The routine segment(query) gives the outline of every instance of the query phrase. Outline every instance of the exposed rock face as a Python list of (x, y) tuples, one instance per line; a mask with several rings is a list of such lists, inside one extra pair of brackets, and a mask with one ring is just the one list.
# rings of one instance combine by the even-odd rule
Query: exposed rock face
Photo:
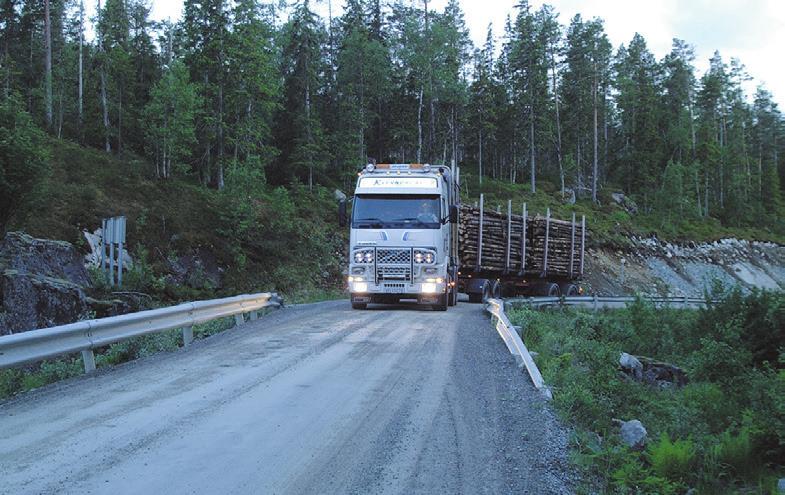
[(66, 242), (37, 239), (22, 233), (10, 232), (0, 244), (0, 335), (15, 333), (73, 322), (88, 312), (88, 300), (83, 290), (90, 282), (83, 260), (72, 245)]
[[(584, 281), (590, 293), (601, 295), (618, 295), (636, 293), (655, 295), (686, 296), (701, 297), (718, 282), (727, 287), (738, 285), (745, 291), (755, 288), (774, 290), (785, 290), (785, 247), (773, 243), (730, 239), (723, 239), (712, 243), (698, 244), (693, 243), (675, 244), (661, 241), (655, 238), (632, 238), (633, 244), (628, 249), (591, 248), (587, 249)], [(622, 270), (622, 259), (626, 260)]]

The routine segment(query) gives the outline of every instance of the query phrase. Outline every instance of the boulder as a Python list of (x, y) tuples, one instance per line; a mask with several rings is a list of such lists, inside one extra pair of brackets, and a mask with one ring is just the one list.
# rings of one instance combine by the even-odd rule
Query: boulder
[(65, 280), (32, 274), (25, 274), (11, 270), (4, 270), (0, 276), (0, 291), (4, 312), (0, 327), (0, 335), (16, 333), (70, 323), (88, 314), (89, 306), (87, 297), (81, 287)]
[(72, 244), (64, 241), (57, 241), (45, 239), (37, 239), (20, 232), (9, 232), (0, 243), (0, 268), (14, 270), (24, 274), (37, 274), (49, 277), (66, 280), (76, 285), (85, 286), (90, 286), (90, 279), (80, 256)]
[(672, 364), (658, 361), (647, 357), (639, 356), (634, 356), (626, 353), (622, 353), (619, 362), (621, 370), (630, 378), (663, 388), (680, 387), (688, 384), (688, 378), (685, 371), (678, 367)]
[(634, 356), (624, 352), (622, 352), (619, 361), (620, 366), (622, 371), (638, 380), (641, 380), (643, 376), (643, 366), (641, 362)]
[(785, 494), (785, 478), (781, 478), (778, 480), (777, 487), (777, 492), (780, 494)]
[(0, 244), (0, 335), (8, 334), (69, 323), (87, 315), (89, 308), (88, 300), (83, 289), (91, 284), (81, 256), (72, 245), (66, 242), (38, 239), (19, 232), (9, 232)]
[(643, 450), (647, 436), (647, 432), (645, 428), (639, 420), (621, 421), (620, 432), (623, 441), (626, 445), (634, 450)]
[(638, 210), (638, 205), (624, 194), (619, 192), (615, 192), (611, 194), (611, 196), (614, 202), (620, 206), (626, 211), (631, 214), (637, 214)]

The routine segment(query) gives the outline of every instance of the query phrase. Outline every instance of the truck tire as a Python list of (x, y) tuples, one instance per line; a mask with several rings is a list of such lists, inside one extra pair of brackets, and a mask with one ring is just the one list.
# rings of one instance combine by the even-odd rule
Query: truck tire
[(438, 303), (433, 305), (431, 309), (438, 311), (447, 311), (448, 307), (448, 302), (449, 294), (446, 293), (441, 296), (440, 295), (439, 301)]
[(547, 296), (554, 297), (560, 297), (561, 295), (561, 290), (558, 284), (554, 283), (550, 283), (547, 287)]
[(502, 284), (498, 281), (494, 281), (491, 286), (490, 294), (492, 298), (496, 299), (500, 299), (502, 296)]
[(448, 306), (456, 306), (458, 301), (458, 292), (456, 287), (453, 287), (448, 293)]
[(352, 309), (359, 310), (363, 310), (367, 308), (367, 303), (351, 303)]
[(574, 284), (564, 284), (561, 288), (561, 294), (565, 296), (565, 297), (569, 297), (578, 296), (579, 292), (578, 287)]

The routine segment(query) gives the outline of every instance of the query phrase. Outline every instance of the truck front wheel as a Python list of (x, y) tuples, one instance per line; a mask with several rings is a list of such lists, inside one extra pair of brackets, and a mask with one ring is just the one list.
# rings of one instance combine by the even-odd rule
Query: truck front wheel
[(450, 294), (446, 293), (441, 296), (440, 295), (439, 302), (431, 307), (433, 308), (433, 309), (437, 311), (447, 311), (448, 307), (448, 299), (449, 295)]

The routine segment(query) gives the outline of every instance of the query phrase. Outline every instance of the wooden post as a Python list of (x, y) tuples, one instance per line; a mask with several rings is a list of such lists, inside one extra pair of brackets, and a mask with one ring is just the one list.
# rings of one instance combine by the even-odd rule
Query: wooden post
[(107, 231), (106, 233), (107, 224), (107, 220), (102, 218), (101, 248), (101, 253), (100, 260), (102, 273), (106, 271), (106, 239)]
[(569, 274), (570, 279), (573, 277), (574, 263), (574, 258), (575, 236), (575, 214), (574, 211), (572, 215), (571, 230), (571, 248), (570, 257)]
[(527, 228), (527, 207), (526, 203), (523, 204), (522, 223), (522, 235), (521, 258), (521, 274), (523, 275), (525, 271), (526, 244)]
[(586, 215), (582, 215), (581, 218), (581, 278), (583, 275), (583, 253), (586, 248)]
[(481, 271), (482, 261), (482, 254), (483, 232), (483, 226), (484, 204), (484, 194), (480, 194), (480, 203), (479, 207), (480, 211), (479, 218), (478, 248), (477, 262), (476, 271)]
[(123, 265), (123, 249), (124, 229), (125, 217), (118, 217), (118, 222), (117, 222), (115, 239), (119, 240), (118, 241), (118, 268), (117, 273), (118, 287), (122, 287)]
[(115, 224), (115, 219), (111, 218), (107, 223), (107, 230), (111, 232), (109, 240), (109, 276), (111, 286), (115, 286), (115, 277), (114, 273), (115, 261), (114, 240)]
[(509, 273), (510, 267), (510, 259), (511, 237), (511, 214), (512, 216), (511, 207), (511, 200), (508, 200), (507, 219), (507, 235), (506, 252), (505, 273)]
[(547, 274), (548, 264), (548, 253), (549, 241), (550, 219), (550, 207), (546, 211), (546, 227), (545, 242), (543, 258), (543, 269), (542, 276), (545, 276)]

